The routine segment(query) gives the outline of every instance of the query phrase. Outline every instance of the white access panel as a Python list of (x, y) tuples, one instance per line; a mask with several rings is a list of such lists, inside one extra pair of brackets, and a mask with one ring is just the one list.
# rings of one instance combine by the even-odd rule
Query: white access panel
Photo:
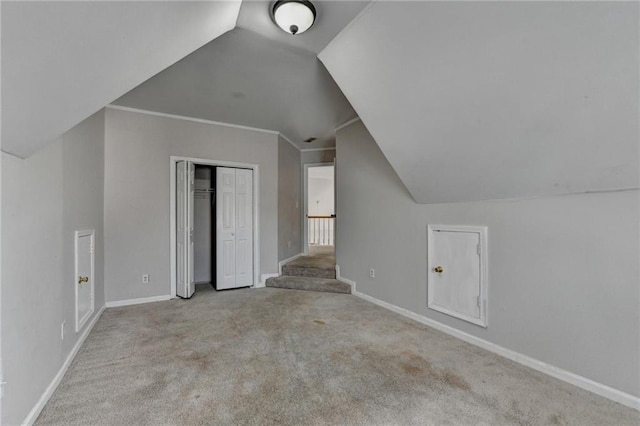
[(75, 331), (79, 332), (86, 323), (94, 311), (95, 307), (94, 296), (95, 289), (94, 278), (94, 247), (95, 231), (91, 230), (87, 231), (75, 231), (75, 275), (74, 279), (75, 293)]
[(252, 286), (253, 282), (253, 170), (217, 167), (216, 172), (216, 248), (216, 290)]
[(487, 327), (486, 311), (487, 279), (487, 228), (470, 226), (428, 225), (428, 258), (427, 262), (428, 272), (428, 304), (429, 308), (484, 327)]

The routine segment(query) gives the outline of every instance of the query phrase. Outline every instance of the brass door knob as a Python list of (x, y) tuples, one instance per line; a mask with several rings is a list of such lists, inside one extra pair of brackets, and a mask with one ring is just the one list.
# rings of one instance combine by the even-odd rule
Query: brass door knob
[(83, 284), (81, 283), (87, 282), (89, 281), (89, 277), (87, 276), (79, 276), (78, 283), (79, 284)]
[(433, 272), (437, 273), (441, 274), (444, 270), (442, 266), (437, 266), (433, 268)]

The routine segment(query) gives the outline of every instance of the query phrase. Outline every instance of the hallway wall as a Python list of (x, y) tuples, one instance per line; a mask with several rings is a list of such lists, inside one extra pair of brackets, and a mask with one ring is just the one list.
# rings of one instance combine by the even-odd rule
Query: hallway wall
[(302, 252), (301, 228), (302, 224), (301, 171), (301, 152), (279, 136), (278, 145), (278, 261), (284, 260)]

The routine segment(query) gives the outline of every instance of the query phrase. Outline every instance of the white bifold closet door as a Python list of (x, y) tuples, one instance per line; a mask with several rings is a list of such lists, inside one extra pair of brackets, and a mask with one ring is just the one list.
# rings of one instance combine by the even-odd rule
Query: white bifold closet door
[(253, 278), (253, 170), (216, 167), (216, 184), (216, 286), (217, 290), (250, 286), (254, 285)]
[(195, 293), (194, 266), (194, 206), (195, 184), (195, 166), (192, 162), (184, 161), (177, 162), (176, 179), (176, 219), (177, 271), (176, 294), (180, 297), (185, 298), (189, 298)]

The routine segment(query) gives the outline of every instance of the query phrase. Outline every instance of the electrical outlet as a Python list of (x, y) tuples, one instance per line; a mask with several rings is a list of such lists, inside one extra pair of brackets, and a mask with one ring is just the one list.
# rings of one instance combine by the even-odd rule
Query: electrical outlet
[(150, 282), (150, 278), (149, 274), (143, 274), (142, 277), (142, 283), (144, 284), (148, 284)]
[(66, 321), (63, 321), (61, 324), (61, 340), (64, 340), (65, 334), (65, 329)]
[(288, 248), (290, 248), (292, 243), (291, 241), (288, 241)]
[(370, 278), (375, 278), (375, 269), (371, 268), (370, 267), (369, 274)]

